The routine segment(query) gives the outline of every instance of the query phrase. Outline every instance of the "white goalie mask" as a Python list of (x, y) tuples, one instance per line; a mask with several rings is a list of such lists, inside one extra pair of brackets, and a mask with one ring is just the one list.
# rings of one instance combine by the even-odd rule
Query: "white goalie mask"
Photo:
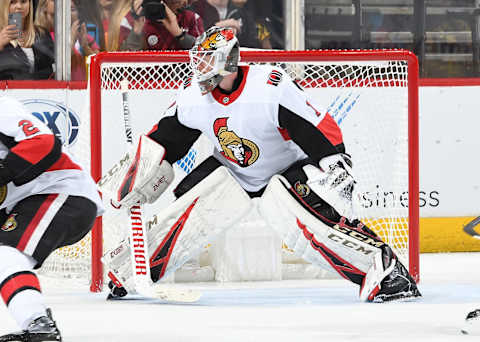
[(189, 52), (190, 58), (190, 65), (194, 74), (198, 81), (202, 95), (209, 93), (220, 83), (224, 76), (236, 71), (239, 60), (239, 46), (238, 41), (232, 29), (213, 26), (200, 36), (196, 40), (195, 44)]

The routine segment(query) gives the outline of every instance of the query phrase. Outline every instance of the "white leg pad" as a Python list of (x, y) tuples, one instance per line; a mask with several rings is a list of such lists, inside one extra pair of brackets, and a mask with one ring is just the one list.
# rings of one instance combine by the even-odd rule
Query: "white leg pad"
[[(293, 250), (295, 255), (313, 264), (343, 276), (342, 269), (359, 274), (365, 275), (372, 266), (375, 254), (380, 251), (379, 247), (384, 244), (372, 240), (362, 241), (344, 231), (338, 225), (331, 227), (325, 224), (302, 207), (292, 196), (288, 190), (292, 187), (284, 177), (276, 175), (270, 181), (261, 199), (259, 210), (261, 215), (278, 234), (289, 249)], [(325, 253), (329, 253), (341, 262), (335, 266), (331, 259), (325, 257)]]
[[(167, 277), (189, 260), (199, 254), (207, 244), (213, 241), (222, 232), (232, 227), (246, 215), (252, 208), (252, 201), (223, 165), (216, 170), (185, 194), (156, 215), (147, 227), (150, 260), (150, 264), (162, 268), (160, 279)], [(124, 255), (130, 252), (130, 244), (120, 246), (104, 255), (103, 261), (128, 291), (131, 277), (131, 268)], [(121, 247), (121, 253), (114, 252)]]

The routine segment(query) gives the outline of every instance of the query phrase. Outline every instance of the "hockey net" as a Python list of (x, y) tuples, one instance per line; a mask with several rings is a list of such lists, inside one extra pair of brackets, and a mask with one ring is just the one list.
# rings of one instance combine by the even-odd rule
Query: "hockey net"
[[(324, 105), (342, 129), (346, 149), (352, 156), (357, 184), (356, 208), (362, 221), (383, 238), (395, 251), (417, 280), (419, 272), (418, 257), (418, 213), (419, 209), (418, 176), (418, 64), (414, 55), (404, 50), (354, 51), (241, 51), (241, 63), (268, 63), (283, 69), (320, 103)], [(74, 154), (90, 167), (92, 174), (96, 180), (124, 155), (126, 149), (120, 83), (127, 80), (129, 84), (129, 104), (133, 129), (136, 135), (146, 132), (159, 120), (163, 112), (174, 100), (176, 92), (190, 76), (187, 52), (120, 52), (116, 53), (101, 53), (93, 57), (90, 67), (89, 93), (90, 97), (88, 129), (82, 129)], [(105, 202), (107, 210), (103, 218), (98, 220), (93, 232), (75, 245), (62, 248), (49, 258), (43, 268), (46, 273), (62, 273), (91, 279), (93, 291), (101, 288), (103, 273), (100, 258), (103, 252), (116, 246), (126, 233), (123, 223), (125, 218)], [(174, 166), (177, 182), (187, 174), (212, 151), (212, 145), (202, 136), (184, 158)], [(174, 198), (169, 190), (155, 205), (147, 207), (147, 216), (152, 217)], [(282, 248), (283, 263), (296, 262), (285, 244)]]

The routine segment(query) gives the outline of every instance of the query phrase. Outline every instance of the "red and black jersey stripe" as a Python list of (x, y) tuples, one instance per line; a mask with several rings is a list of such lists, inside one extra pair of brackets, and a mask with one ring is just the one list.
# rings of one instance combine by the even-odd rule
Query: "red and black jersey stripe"
[(19, 293), (26, 290), (33, 290), (41, 292), (40, 285), (39, 281), (37, 277), (33, 272), (27, 271), (21, 271), (13, 274), (6, 278), (0, 285), (0, 293), (3, 299), (7, 306), (8, 306), (13, 297)]
[(310, 122), (286, 108), (280, 105), (279, 108), (279, 122), (281, 126), (279, 130), (285, 140), (292, 140), (311, 158), (318, 161), (324, 157), (338, 153), (345, 153), (345, 149), (341, 132), (335, 121), (327, 114), (317, 127), (311, 124)]
[(181, 124), (176, 113), (175, 115), (162, 118), (150, 131), (147, 136), (161, 145), (165, 148), (166, 152), (165, 160), (172, 164), (186, 155), (188, 151), (202, 133), (198, 130), (187, 127)]
[(38, 135), (30, 139), (26, 139), (16, 143), (13, 137), (0, 133), (0, 141), (10, 150), (4, 160), (4, 167), (7, 168), (11, 175), (15, 175), (13, 179), (8, 179), (13, 181), (17, 186), (22, 185), (30, 181), (46, 171), (59, 160), (62, 154), (62, 146), (60, 140), (52, 134), (44, 134)]

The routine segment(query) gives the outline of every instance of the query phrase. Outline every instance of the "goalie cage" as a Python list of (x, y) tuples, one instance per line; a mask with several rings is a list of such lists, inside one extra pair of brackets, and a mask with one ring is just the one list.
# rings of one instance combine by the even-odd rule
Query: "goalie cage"
[[(356, 205), (361, 219), (392, 247), (415, 279), (419, 281), (419, 229), (418, 108), (418, 61), (413, 53), (402, 50), (379, 50), (265, 51), (241, 50), (241, 62), (250, 64), (267, 63), (286, 70), (307, 92), (325, 106), (342, 129), (346, 147), (353, 159), (358, 193)], [(82, 114), (78, 141), (72, 148), (72, 153), (89, 167), (96, 182), (126, 152), (122, 115), (120, 82), (127, 80), (129, 84), (129, 96), (132, 124), (135, 134), (148, 131), (159, 119), (164, 110), (172, 104), (177, 89), (191, 78), (188, 62), (188, 52), (153, 51), (149, 52), (103, 52), (91, 58), (89, 84), (89, 104)], [(90, 291), (102, 291), (104, 273), (100, 259), (104, 251), (116, 246), (126, 231), (122, 226), (122, 215), (105, 203), (107, 210), (102, 219), (98, 219), (92, 232), (77, 244), (59, 249), (46, 262), (42, 271), (48, 275), (90, 278)], [(201, 137), (182, 160), (175, 165), (176, 180), (173, 186), (210, 153), (213, 148), (205, 138)], [(280, 246), (285, 280), (291, 277), (284, 272), (294, 269), (293, 278), (303, 277), (297, 273), (302, 272), (312, 265), (305, 265), (301, 268), (289, 267), (303, 263), (293, 256), (286, 245)], [(174, 198), (168, 188), (163, 197), (147, 209), (147, 217), (151, 217)], [(199, 263), (209, 263), (209, 246), (206, 246)]]

